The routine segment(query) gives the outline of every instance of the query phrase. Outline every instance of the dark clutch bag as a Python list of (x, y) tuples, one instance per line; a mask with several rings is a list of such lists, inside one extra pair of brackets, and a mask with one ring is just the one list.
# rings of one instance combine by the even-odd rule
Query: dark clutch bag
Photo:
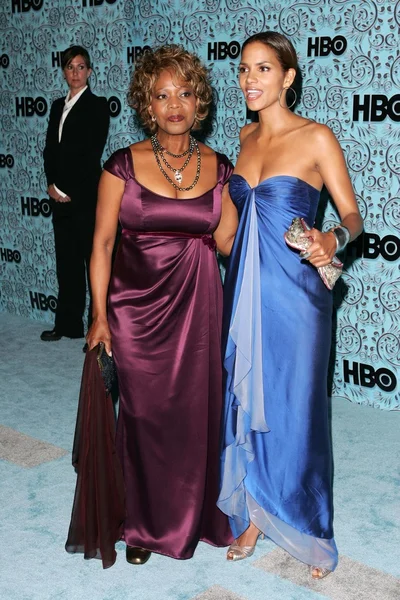
[(97, 353), (97, 361), (107, 394), (108, 392), (109, 394), (116, 379), (116, 370), (114, 361), (112, 357), (107, 354), (104, 343), (100, 342), (94, 349)]
[[(313, 241), (306, 237), (300, 237), (300, 235), (306, 233), (310, 228), (302, 217), (298, 217), (293, 219), (292, 223), (288, 230), (284, 235), (285, 240), (288, 245), (293, 248), (302, 251), (306, 251)], [(342, 274), (343, 263), (335, 256), (334, 256), (331, 264), (317, 268), (319, 274), (323, 282), (328, 289), (332, 290), (337, 280)]]

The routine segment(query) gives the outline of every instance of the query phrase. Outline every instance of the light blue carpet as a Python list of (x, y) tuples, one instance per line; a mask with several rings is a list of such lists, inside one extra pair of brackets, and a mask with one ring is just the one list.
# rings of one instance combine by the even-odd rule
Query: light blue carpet
[(0, 313), (1, 348), (0, 375), (0, 600), (82, 600), (86, 598), (100, 600), (317, 600), (395, 600), (400, 598), (400, 444), (399, 439), (400, 413), (385, 412), (337, 400), (333, 404), (333, 428), (335, 459), (335, 531), (341, 559), (335, 574), (320, 582), (311, 581), (306, 567), (294, 560), (268, 541), (260, 541), (252, 559), (233, 564), (225, 561), (225, 551), (200, 544), (192, 560), (180, 561), (155, 555), (142, 567), (131, 566), (125, 562), (123, 543), (118, 544), (118, 559), (113, 568), (104, 571), (99, 560), (84, 561), (81, 555), (68, 555), (64, 549), (74, 490), (75, 478), (70, 458), (83, 358), (81, 340), (63, 340), (55, 343), (45, 343), (38, 340), (43, 324)]

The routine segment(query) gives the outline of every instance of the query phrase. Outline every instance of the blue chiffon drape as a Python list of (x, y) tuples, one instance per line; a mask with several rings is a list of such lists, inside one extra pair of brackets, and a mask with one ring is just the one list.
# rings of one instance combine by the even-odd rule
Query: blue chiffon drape
[(332, 294), (325, 287), (315, 269), (285, 244), (283, 235), (294, 217), (303, 216), (310, 225), (314, 222), (320, 192), (301, 179), (289, 176), (270, 177), (253, 189), (240, 175), (232, 175), (230, 182), (230, 192), (240, 214), (240, 223), (225, 280), (224, 362), (226, 376), (221, 483), (218, 505), (229, 517), (233, 533), (236, 538), (248, 527), (250, 520), (264, 533), (302, 562), (334, 570), (337, 563), (337, 550), (333, 536), (332, 461), (328, 411), (327, 377), (331, 332)]

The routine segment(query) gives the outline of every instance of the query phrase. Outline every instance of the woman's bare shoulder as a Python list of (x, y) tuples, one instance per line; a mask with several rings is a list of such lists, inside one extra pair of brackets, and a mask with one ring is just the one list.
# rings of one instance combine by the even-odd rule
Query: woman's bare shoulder
[(197, 141), (197, 143), (201, 152), (203, 156), (213, 156), (215, 155), (215, 151), (209, 146), (199, 141)]
[(254, 122), (256, 123), (251, 123), (244, 125), (240, 132), (240, 143), (243, 144), (247, 137), (253, 132), (257, 129), (258, 123)]
[(306, 119), (302, 119), (303, 123), (298, 122), (298, 126), (291, 131), (295, 136), (299, 144), (305, 143), (308, 148), (313, 150), (313, 154), (318, 154), (319, 150), (331, 148), (338, 146), (338, 142), (337, 139), (329, 126), (313, 121)]
[(305, 122), (303, 128), (304, 133), (313, 137), (317, 141), (318, 139), (322, 140), (327, 139), (336, 139), (330, 127), (324, 124), (313, 121), (306, 119), (304, 119)]
[(146, 139), (132, 144), (129, 147), (134, 160), (137, 160), (144, 156), (144, 159), (149, 152), (153, 152), (150, 140)]
[(339, 142), (330, 127), (324, 124), (314, 122), (311, 124), (307, 133), (308, 137), (307, 141), (310, 142), (316, 153), (316, 154), (326, 152), (335, 152), (339, 150), (340, 146)]
[(151, 144), (149, 139), (146, 138), (146, 139), (134, 143), (129, 146), (131, 150), (138, 151), (140, 151), (144, 149), (148, 149), (148, 146), (149, 148)]

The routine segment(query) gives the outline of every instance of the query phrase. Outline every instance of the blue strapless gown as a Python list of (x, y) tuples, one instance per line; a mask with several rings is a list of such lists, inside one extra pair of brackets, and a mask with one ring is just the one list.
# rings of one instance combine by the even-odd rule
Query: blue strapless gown
[(248, 526), (250, 520), (272, 540), (303, 562), (333, 570), (337, 564), (337, 549), (333, 538), (332, 459), (328, 412), (327, 379), (331, 337), (332, 293), (325, 287), (316, 270), (286, 245), (283, 236), (294, 217), (303, 216), (310, 225), (314, 223), (320, 194), (316, 189), (302, 180), (291, 176), (274, 176), (263, 181), (252, 189), (244, 178), (235, 174), (230, 178), (230, 195), (239, 212), (240, 222), (225, 280), (224, 363), (227, 375), (223, 424), (222, 481), (218, 507), (229, 516), (232, 530), (236, 539)]

